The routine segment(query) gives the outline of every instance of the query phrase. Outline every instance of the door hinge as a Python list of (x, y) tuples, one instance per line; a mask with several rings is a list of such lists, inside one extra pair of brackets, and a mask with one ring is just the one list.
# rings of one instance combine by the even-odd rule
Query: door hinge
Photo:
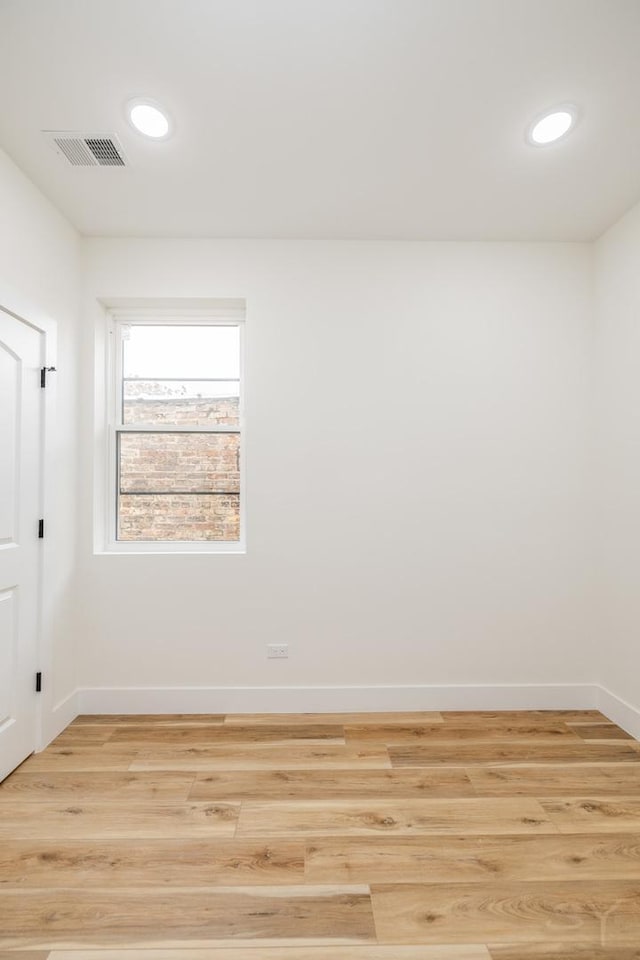
[(35, 689), (38, 694), (42, 691), (42, 673), (37, 671), (36, 676), (36, 680)]
[(42, 517), (38, 522), (38, 538), (43, 540), (44, 536), (44, 520)]
[(42, 367), (40, 373), (40, 384), (41, 388), (45, 388), (47, 384), (47, 372), (56, 372), (56, 366), (50, 366), (48, 367)]

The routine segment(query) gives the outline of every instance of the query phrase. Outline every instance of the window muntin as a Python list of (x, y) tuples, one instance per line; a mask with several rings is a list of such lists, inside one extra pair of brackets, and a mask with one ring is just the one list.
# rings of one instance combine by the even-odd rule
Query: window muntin
[(121, 544), (188, 543), (221, 547), (241, 544), (241, 429), (240, 324), (217, 321), (179, 322), (175, 321), (125, 320), (115, 323), (115, 424), (112, 434), (112, 463), (116, 477), (115, 540)]

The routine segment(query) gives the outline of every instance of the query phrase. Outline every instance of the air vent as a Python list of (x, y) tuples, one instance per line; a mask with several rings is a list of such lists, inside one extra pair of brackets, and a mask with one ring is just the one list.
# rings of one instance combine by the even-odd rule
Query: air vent
[(104, 134), (89, 134), (66, 131), (43, 131), (44, 136), (59, 155), (65, 158), (72, 166), (81, 167), (122, 167), (127, 165), (124, 152), (118, 140), (114, 135)]

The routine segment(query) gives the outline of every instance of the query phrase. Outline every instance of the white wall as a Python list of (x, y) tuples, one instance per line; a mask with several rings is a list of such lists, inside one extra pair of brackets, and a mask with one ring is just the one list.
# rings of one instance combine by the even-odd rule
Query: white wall
[(58, 721), (51, 709), (75, 689), (75, 641), (73, 575), (75, 567), (77, 480), (77, 387), (79, 264), (79, 240), (75, 231), (4, 153), (0, 150), (0, 305), (26, 305), (27, 319), (42, 318), (57, 323), (57, 374), (54, 388), (55, 400), (50, 436), (52, 455), (47, 478), (48, 507), (46, 551), (50, 561), (47, 566), (45, 609), (51, 614), (46, 629), (52, 644), (52, 664), (42, 664), (44, 669), (45, 738), (51, 735), (67, 715), (63, 709)]
[[(597, 426), (600, 492), (599, 559), (598, 578), (601, 586), (602, 612), (599, 646), (601, 650), (600, 681), (616, 696), (640, 711), (640, 312), (640, 208), (639, 204), (604, 235), (595, 246), (596, 303), (597, 313)], [(640, 712), (634, 718), (624, 711), (616, 715), (640, 736)]]
[[(0, 288), (58, 323), (57, 422), (49, 542), (56, 555), (47, 595), (53, 615), (53, 676), (44, 684), (48, 708), (80, 688), (378, 685), (599, 683), (640, 711), (640, 562), (640, 269), (640, 205), (594, 245), (549, 244), (355, 243), (83, 240), (85, 287), (82, 328), (78, 328), (79, 242), (75, 232), (4, 154), (0, 155)], [(97, 297), (243, 297), (248, 302), (248, 552), (246, 556), (93, 556), (92, 519), (94, 322)], [(266, 661), (264, 644), (277, 639), (290, 643), (289, 661)], [(76, 517), (81, 519), (79, 578), (74, 580)], [(80, 485), (76, 471), (78, 409), (82, 413)], [(77, 404), (76, 379), (79, 359), (85, 380)], [(598, 467), (593, 463), (593, 416)]]
[[(86, 240), (84, 244), (86, 274), (82, 467), (81, 619), (78, 664), (80, 687), (190, 686), (577, 683), (594, 681), (591, 454), (590, 450), (591, 248), (580, 244), (361, 243)], [(242, 297), (247, 299), (248, 551), (245, 556), (118, 556), (92, 555), (93, 322), (99, 297)], [(290, 660), (266, 661), (265, 643), (288, 641)]]

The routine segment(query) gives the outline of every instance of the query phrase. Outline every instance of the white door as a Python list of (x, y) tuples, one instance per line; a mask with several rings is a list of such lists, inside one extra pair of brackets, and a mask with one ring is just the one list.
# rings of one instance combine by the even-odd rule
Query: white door
[(43, 356), (43, 334), (0, 309), (0, 780), (34, 751), (36, 730), (36, 664), (39, 618), (39, 531), (41, 432), (41, 402), (40, 372)]

